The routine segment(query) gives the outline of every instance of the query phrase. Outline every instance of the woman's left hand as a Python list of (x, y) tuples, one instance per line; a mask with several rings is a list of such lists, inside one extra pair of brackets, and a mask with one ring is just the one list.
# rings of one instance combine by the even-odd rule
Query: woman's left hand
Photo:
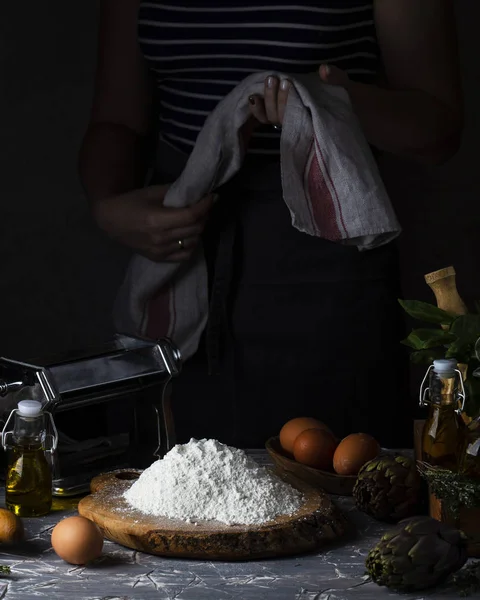
[[(261, 124), (269, 124), (275, 126), (282, 126), (289, 93), (291, 86), (291, 82), (287, 79), (280, 80), (274, 76), (269, 76), (265, 82), (264, 95), (253, 95), (249, 97), (251, 115)], [(348, 88), (350, 81), (347, 73), (338, 67), (322, 64), (319, 68), (318, 73), (322, 82), (331, 85), (342, 86)]]
[[(271, 76), (266, 79), (264, 89), (264, 95), (253, 95), (249, 97), (250, 109), (251, 115), (242, 128), (241, 135), (244, 144), (247, 146), (252, 134), (259, 124), (271, 125), (281, 130), (282, 126), (289, 93), (291, 86), (291, 82), (287, 79), (279, 80), (276, 76)], [(322, 82), (331, 85), (344, 86), (347, 90), (350, 83), (349, 75), (344, 71), (336, 67), (322, 64), (319, 68), (318, 73)]]
[(265, 82), (264, 93), (263, 97), (260, 95), (253, 95), (249, 97), (250, 109), (253, 117), (261, 124), (269, 124), (275, 126), (281, 126), (283, 120), (289, 92), (292, 83), (287, 79), (280, 80), (274, 76), (269, 76)]

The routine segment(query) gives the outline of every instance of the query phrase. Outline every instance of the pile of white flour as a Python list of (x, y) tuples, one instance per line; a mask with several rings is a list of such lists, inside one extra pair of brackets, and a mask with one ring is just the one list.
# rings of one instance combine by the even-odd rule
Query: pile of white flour
[(214, 440), (192, 440), (188, 444), (175, 446), (164, 458), (153, 463), (124, 494), (126, 501), (134, 508), (149, 515), (160, 516), (191, 522), (213, 520), (230, 525), (253, 525), (268, 522), (280, 515), (294, 514), (302, 504), (302, 494), (256, 463), (242, 451), (222, 444)]

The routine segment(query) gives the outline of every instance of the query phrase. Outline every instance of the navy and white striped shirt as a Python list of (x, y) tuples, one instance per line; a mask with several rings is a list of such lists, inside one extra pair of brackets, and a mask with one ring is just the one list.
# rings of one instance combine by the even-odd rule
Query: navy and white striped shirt
[[(294, 73), (314, 72), (323, 63), (333, 64), (347, 71), (354, 79), (367, 80), (377, 73), (379, 56), (375, 33), (372, 0), (240, 0), (170, 0), (170, 4), (155, 0), (141, 0), (138, 24), (140, 46), (155, 80), (159, 101), (159, 131), (163, 138), (176, 148), (189, 153), (206, 118), (222, 98), (250, 73), (272, 70)], [(279, 134), (270, 128), (264, 128), (254, 135), (250, 145), (252, 153), (275, 154), (279, 152)]]

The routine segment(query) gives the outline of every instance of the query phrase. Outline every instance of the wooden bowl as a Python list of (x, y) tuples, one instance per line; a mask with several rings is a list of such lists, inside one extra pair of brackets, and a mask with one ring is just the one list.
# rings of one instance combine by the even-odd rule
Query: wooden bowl
[(343, 476), (330, 472), (317, 469), (301, 464), (296, 461), (283, 450), (280, 444), (279, 437), (271, 437), (266, 444), (266, 448), (276, 467), (281, 473), (282, 471), (293, 474), (296, 477), (317, 488), (321, 488), (328, 493), (341, 496), (351, 496), (356, 480), (356, 476)]

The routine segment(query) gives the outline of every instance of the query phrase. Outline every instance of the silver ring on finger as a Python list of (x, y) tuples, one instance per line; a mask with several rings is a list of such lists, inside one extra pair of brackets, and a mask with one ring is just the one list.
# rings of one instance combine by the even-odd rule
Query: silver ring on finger
[(182, 250), (186, 247), (185, 246), (184, 240), (180, 239), (177, 242), (180, 249), (181, 250)]

